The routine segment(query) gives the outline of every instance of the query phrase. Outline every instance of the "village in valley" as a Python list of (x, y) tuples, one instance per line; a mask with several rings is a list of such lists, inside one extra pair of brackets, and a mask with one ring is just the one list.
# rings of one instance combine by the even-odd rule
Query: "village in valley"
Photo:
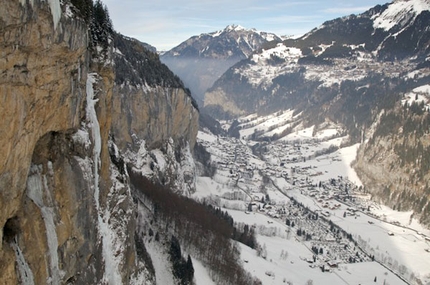
[[(297, 123), (298, 118), (290, 110), (265, 117), (250, 116), (241, 119), (240, 138), (216, 136), (204, 131), (199, 132), (198, 141), (211, 153), (211, 163), (217, 167), (213, 177), (198, 177), (195, 198), (220, 207), (231, 215), (237, 224), (246, 224), (253, 227), (259, 247), (256, 251), (241, 245), (244, 267), (263, 281), (263, 284), (299, 284), (306, 280), (319, 284), (398, 284), (417, 284), (430, 282), (430, 232), (422, 229), (409, 213), (396, 212), (373, 201), (351, 166), (359, 145), (346, 145), (347, 138), (341, 129), (328, 123), (323, 129), (305, 128)], [(289, 127), (293, 130), (287, 135), (272, 141), (273, 134), (280, 133)], [(368, 267), (368, 275), (362, 276), (362, 266)], [(225, 122), (225, 128), (229, 128), (229, 122)], [(407, 250), (409, 258), (403, 255)], [(361, 274), (354, 274), (355, 270)]]

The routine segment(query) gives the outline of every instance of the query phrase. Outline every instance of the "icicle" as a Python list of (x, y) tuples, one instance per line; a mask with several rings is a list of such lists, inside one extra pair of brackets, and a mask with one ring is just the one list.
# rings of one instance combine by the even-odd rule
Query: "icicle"
[(119, 272), (119, 261), (115, 258), (115, 254), (113, 249), (114, 239), (115, 239), (114, 234), (110, 228), (108, 223), (110, 214), (106, 211), (103, 220), (103, 212), (100, 206), (99, 195), (99, 175), (98, 173), (100, 164), (101, 142), (100, 127), (95, 109), (95, 104), (99, 101), (94, 99), (94, 92), (93, 85), (96, 81), (95, 74), (88, 74), (86, 85), (87, 103), (86, 111), (88, 123), (91, 130), (91, 135), (94, 142), (93, 154), (94, 172), (94, 197), (98, 218), (98, 229), (100, 239), (102, 239), (102, 252), (105, 263), (104, 280), (110, 284), (122, 284), (121, 276)]
[(61, 10), (60, 1), (58, 0), (48, 0), (51, 12), (53, 19), (54, 27), (55, 31), (57, 27), (61, 17), (62, 12)]
[(46, 177), (42, 177), (41, 170), (41, 166), (33, 165), (30, 170), (30, 174), (27, 181), (27, 196), (38, 206), (41, 211), (42, 217), (45, 223), (45, 227), (47, 239), (50, 261), (50, 265), (51, 277), (48, 283), (55, 284), (59, 284), (60, 280), (60, 272), (58, 264), (58, 241), (56, 232), (56, 228), (54, 220), (54, 212), (52, 205), (46, 206), (43, 199), (43, 192), (45, 191), (47, 199), (49, 204), (52, 204), (52, 201), (47, 184)]
[(31, 269), (26, 261), (22, 252), (16, 241), (15, 241), (11, 243), (11, 245), (15, 252), (18, 271), (19, 271), (21, 281), (23, 285), (34, 285), (34, 277), (32, 272)]
[(98, 173), (101, 149), (101, 141), (100, 128), (97, 116), (95, 109), (95, 104), (99, 101), (94, 99), (94, 94), (93, 85), (95, 82), (95, 74), (88, 74), (86, 85), (87, 105), (86, 110), (87, 118), (91, 131), (91, 135), (93, 139), (94, 143), (93, 153), (94, 169), (94, 196), (97, 212), (100, 208), (99, 199), (99, 177)]

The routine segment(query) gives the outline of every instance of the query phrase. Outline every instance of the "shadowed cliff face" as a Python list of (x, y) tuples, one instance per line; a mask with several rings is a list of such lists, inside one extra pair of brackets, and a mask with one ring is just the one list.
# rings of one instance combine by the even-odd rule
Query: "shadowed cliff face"
[(136, 150), (140, 147), (140, 141), (145, 140), (146, 146), (150, 149), (157, 148), (170, 139), (179, 144), (185, 141), (189, 142), (191, 148), (193, 148), (198, 130), (198, 112), (196, 103), (179, 78), (163, 64), (161, 63), (157, 54), (146, 49), (142, 43), (134, 39), (128, 38), (116, 33), (114, 39), (115, 53), (113, 54), (116, 75), (114, 91), (115, 95), (113, 99), (114, 109), (112, 131), (119, 149), (124, 152), (129, 148)]

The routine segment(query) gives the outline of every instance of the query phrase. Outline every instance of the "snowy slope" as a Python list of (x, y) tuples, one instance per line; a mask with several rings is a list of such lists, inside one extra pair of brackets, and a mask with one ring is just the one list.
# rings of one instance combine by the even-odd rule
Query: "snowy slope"
[[(362, 190), (361, 183), (350, 163), (356, 158), (358, 144), (342, 148), (342, 143), (347, 137), (341, 135), (342, 130), (329, 123), (317, 130), (315, 126), (305, 128), (299, 124), (292, 133), (278, 140), (265, 143), (253, 141), (247, 135), (253, 133), (256, 128), (262, 130), (262, 137), (272, 127), (283, 121), (293, 119), (292, 112), (288, 111), (265, 116), (250, 115), (238, 119), (241, 127), (241, 139), (226, 138), (202, 132), (198, 133), (198, 141), (204, 145), (212, 155), (212, 159), (218, 166), (214, 177), (198, 177), (196, 190), (193, 197), (219, 206), (228, 211), (236, 223), (246, 223), (255, 230), (257, 241), (263, 249), (264, 257), (249, 247), (240, 244), (243, 267), (266, 284), (304, 284), (311, 280), (316, 284), (376, 284), (393, 284), (426, 284), (430, 282), (429, 231), (417, 223), (411, 212), (394, 211), (369, 200), (370, 195)], [(339, 246), (329, 234), (329, 221), (351, 235), (356, 243), (349, 243), (345, 237), (339, 241)], [(326, 218), (321, 224), (310, 222), (308, 214), (302, 217), (293, 202), (293, 198), (311, 211)], [(323, 247), (325, 252), (332, 252), (332, 255), (318, 255), (316, 263), (311, 262), (314, 254), (310, 248), (315, 245)], [(338, 262), (338, 266), (325, 273), (319, 268), (330, 258)], [(296, 231), (300, 228), (314, 236), (310, 241), (298, 236)], [(355, 256), (362, 258), (357, 262), (347, 262), (346, 253)], [(316, 156), (331, 146), (339, 147), (336, 151)], [(295, 227), (286, 226), (286, 217), (297, 222)], [(262, 143), (262, 149), (251, 152), (250, 149)], [(264, 182), (263, 177), (269, 177), (271, 182)], [(425, 85), (416, 91), (426, 91)], [(260, 202), (270, 197), (270, 202)], [(349, 194), (343, 198), (345, 189)], [(248, 207), (253, 202), (252, 211)]]
[(393, 2), (388, 8), (372, 17), (374, 23), (373, 25), (375, 29), (379, 28), (387, 31), (391, 30), (394, 26), (398, 25), (400, 29), (404, 29), (408, 25), (412, 23), (415, 19), (421, 12), (430, 10), (430, 1), (426, 0), (413, 0), (411, 1), (399, 0)]

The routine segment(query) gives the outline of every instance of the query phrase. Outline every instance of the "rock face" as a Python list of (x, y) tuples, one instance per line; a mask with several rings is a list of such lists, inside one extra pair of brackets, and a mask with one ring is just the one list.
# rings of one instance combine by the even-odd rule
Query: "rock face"
[[(115, 138), (122, 138), (116, 142), (122, 151), (126, 151), (131, 144), (134, 148), (137, 146), (132, 138), (136, 136), (146, 141), (149, 148), (155, 148), (159, 146), (170, 138), (172, 138), (176, 141), (184, 140), (189, 142), (192, 147), (194, 145), (198, 128), (197, 122), (198, 114), (197, 110), (192, 106), (190, 96), (182, 89), (163, 87), (151, 87), (121, 86), (115, 85), (115, 94), (119, 94), (113, 99), (114, 109), (118, 116), (114, 121), (113, 127)], [(189, 114), (189, 116), (184, 116), (184, 114)]]
[[(89, 42), (86, 23), (80, 19), (65, 16), (58, 1), (45, 2), (41, 1), (2, 1), (1, 23), (2, 52), (1, 101), (2, 122), (1, 153), (5, 160), (0, 169), (1, 176), (0, 221), (2, 228), (1, 275), (6, 277), (2, 281), (11, 284), (15, 283), (36, 284), (83, 283), (107, 280), (103, 248), (109, 242), (100, 240), (102, 232), (99, 218), (103, 210), (96, 207), (95, 199), (106, 196), (112, 186), (110, 179), (110, 159), (107, 150), (107, 140), (110, 127), (110, 116), (100, 116), (99, 133), (101, 141), (99, 159), (100, 171), (92, 169), (94, 143), (86, 132), (86, 141), (79, 138), (79, 134), (85, 133), (86, 106), (88, 102), (86, 93), (88, 85), (87, 78), (90, 71), (90, 55), (87, 49)], [(113, 69), (95, 67), (100, 74), (98, 85), (99, 90), (97, 107), (99, 115), (110, 113), (113, 82)], [(132, 271), (126, 269), (120, 278), (127, 279)], [(122, 252), (124, 265), (130, 265), (134, 260), (127, 260)], [(22, 258), (20, 262), (15, 263), (14, 258)], [(99, 196), (93, 195), (98, 187)], [(95, 182), (96, 176), (100, 181)]]
[[(0, 165), (0, 278), (2, 284), (154, 284), (154, 274), (148, 271), (148, 263), (136, 253), (135, 239), (136, 223), (136, 210), (124, 165), (120, 152), (132, 153), (140, 148), (133, 143), (145, 141), (154, 147), (167, 141), (174, 147), (176, 141), (182, 141), (183, 150), (194, 144), (197, 128), (198, 112), (193, 106), (191, 97), (183, 89), (156, 85), (140, 87), (115, 84), (115, 71), (109, 61), (97, 58), (97, 45), (90, 50), (89, 25), (74, 13), (77, 9), (67, 1), (15, 0), (0, 0), (0, 71), (0, 111), (2, 118), (0, 129), (0, 154), (3, 159)], [(107, 47), (103, 58), (112, 58), (111, 48)], [(121, 150), (108, 138), (114, 138)]]
[[(194, 190), (193, 180), (195, 171), (193, 165), (189, 163), (191, 157), (189, 155), (195, 144), (198, 128), (198, 120), (199, 116), (195, 101), (183, 87), (182, 82), (165, 65), (161, 64), (156, 54), (143, 49), (141, 42), (119, 35), (115, 35), (115, 46), (118, 51), (114, 55), (116, 73), (122, 76), (116, 78), (114, 89), (112, 134), (116, 144), (121, 152), (126, 155), (126, 162), (145, 175), (153, 171), (152, 179), (182, 191), (186, 188), (190, 191)], [(153, 151), (161, 151), (162, 157), (155, 153), (146, 153)], [(124, 58), (133, 58), (133, 60), (124, 60)], [(148, 155), (144, 160), (143, 154)], [(155, 70), (155, 73), (148, 70)], [(142, 69), (142, 65), (147, 67)]]
[[(17, 1), (2, 1), (2, 9), (0, 16), (2, 26), (0, 35), (2, 56), (0, 60), (2, 73), (0, 78), (2, 123), (0, 151), (4, 159), (0, 167), (1, 179), (1, 191), (0, 202), (3, 206), (1, 210), (2, 225), (5, 221), (4, 217), (13, 215), (15, 204), (22, 196), (34, 149), (38, 140), (46, 133), (54, 131), (78, 129), (84, 104), (82, 90), (86, 69), (86, 48), (88, 40), (86, 34), (86, 25), (82, 22), (65, 19), (56, 30), (51, 15), (45, 4), (36, 2), (32, 5), (23, 5)], [(38, 17), (45, 20), (37, 21)]]

